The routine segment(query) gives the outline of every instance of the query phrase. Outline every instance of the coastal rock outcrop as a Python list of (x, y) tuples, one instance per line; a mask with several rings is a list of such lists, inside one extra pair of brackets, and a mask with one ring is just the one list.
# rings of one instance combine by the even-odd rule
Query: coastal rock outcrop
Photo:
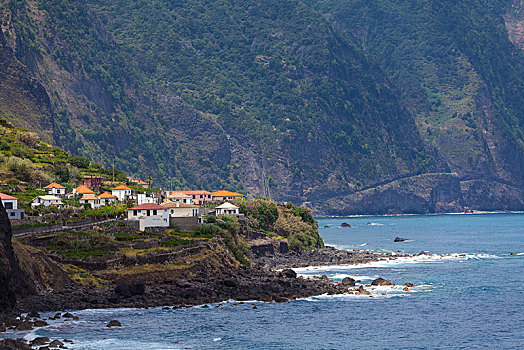
[(371, 285), (376, 286), (394, 286), (395, 284), (391, 282), (379, 277), (371, 282)]
[(15, 306), (17, 295), (21, 295), (32, 294), (34, 291), (29, 287), (19, 266), (17, 258), (14, 252), (11, 240), (12, 234), (11, 224), (6, 211), (2, 203), (0, 201), (0, 289), (0, 312), (9, 310)]
[(397, 237), (394, 239), (394, 242), (401, 242), (408, 241), (408, 239)]
[(105, 326), (110, 328), (113, 327), (121, 327), (121, 323), (117, 320), (113, 320), (111, 321)]

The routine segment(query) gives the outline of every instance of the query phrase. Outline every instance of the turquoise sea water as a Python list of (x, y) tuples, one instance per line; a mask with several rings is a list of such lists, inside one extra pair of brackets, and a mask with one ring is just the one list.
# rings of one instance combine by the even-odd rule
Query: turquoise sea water
[[(410, 282), (418, 285), (407, 292), (400, 287), (392, 288), (383, 287), (372, 291), (372, 296), (322, 296), (286, 303), (246, 303), (239, 305), (232, 301), (223, 304), (218, 308), (194, 308), (178, 310), (142, 309), (86, 310), (74, 312), (81, 317), (77, 322), (62, 321), (30, 333), (10, 333), (9, 336), (25, 336), (28, 340), (38, 336), (73, 339), (75, 349), (349, 349), (504, 348), (524, 348), (524, 255), (509, 255), (524, 253), (524, 214), (483, 214), (479, 215), (455, 215), (331, 218), (319, 218), (319, 225), (332, 227), (319, 229), (326, 243), (345, 249), (362, 249), (416, 253), (427, 251), (430, 255), (360, 266), (337, 266), (297, 270), (301, 275), (325, 275), (338, 280), (350, 275), (364, 284), (379, 276), (400, 284)], [(124, 327), (109, 329), (104, 326), (112, 319), (119, 319)], [(395, 236), (411, 239), (407, 242), (393, 243)], [(342, 222), (350, 223), (352, 228), (339, 228)]]

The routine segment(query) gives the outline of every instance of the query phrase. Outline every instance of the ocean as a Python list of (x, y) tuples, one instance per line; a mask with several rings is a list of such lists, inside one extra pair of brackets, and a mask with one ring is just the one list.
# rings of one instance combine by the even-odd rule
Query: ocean
[[(302, 276), (325, 275), (339, 281), (348, 275), (366, 285), (374, 278), (382, 277), (395, 283), (396, 287), (377, 287), (370, 296), (345, 295), (313, 297), (285, 303), (243, 302), (228, 301), (208, 308), (197, 307), (176, 310), (148, 309), (117, 309), (73, 311), (81, 321), (57, 321), (49, 326), (32, 332), (8, 333), (10, 337), (34, 338), (38, 336), (73, 340), (74, 344), (68, 346), (74, 349), (400, 349), (429, 349), (524, 348), (524, 214), (501, 214), (377, 216), (318, 218), (321, 234), (327, 244), (343, 249), (361, 249), (414, 254), (424, 251), (429, 254), (356, 266), (336, 266), (295, 269)], [(105, 328), (106, 324), (115, 318), (122, 323), (122, 328)], [(403, 284), (408, 282), (416, 285), (405, 292)], [(393, 242), (396, 236), (410, 240), (405, 242)], [(342, 222), (350, 223), (351, 228), (340, 228)]]

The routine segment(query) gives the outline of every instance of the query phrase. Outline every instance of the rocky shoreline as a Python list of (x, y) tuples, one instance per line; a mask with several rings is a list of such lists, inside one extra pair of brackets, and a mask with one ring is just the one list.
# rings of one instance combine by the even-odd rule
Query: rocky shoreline
[[(242, 267), (215, 273), (202, 268), (190, 278), (180, 278), (162, 282), (136, 281), (102, 288), (82, 287), (72, 283), (61, 290), (27, 297), (18, 301), (16, 311), (0, 317), (0, 334), (8, 329), (29, 330), (47, 325), (46, 320), (36, 318), (40, 312), (105, 308), (140, 308), (159, 307), (175, 309), (232, 300), (240, 302), (251, 300), (270, 302), (285, 302), (301, 298), (325, 294), (332, 295), (347, 293), (369, 295), (369, 291), (362, 286), (355, 287), (355, 280), (347, 278), (340, 282), (332, 282), (325, 276), (311, 279), (298, 276), (292, 268), (297, 267), (339, 264), (363, 264), (380, 260), (398, 257), (399, 255), (361, 251), (355, 252), (336, 249), (332, 247), (326, 247), (300, 253), (293, 252), (253, 255), (251, 259), (254, 265), (250, 268)], [(31, 349), (33, 345), (22, 340), (5, 339), (0, 341), (0, 348), (13, 349)], [(68, 313), (61, 316), (76, 319), (74, 315)]]
[(343, 284), (324, 280), (299, 278), (291, 268), (318, 265), (347, 264), (362, 264), (394, 257), (392, 254), (364, 252), (353, 252), (327, 247), (307, 252), (297, 253), (291, 252), (269, 256), (252, 257), (253, 264), (252, 268), (242, 267), (219, 272), (206, 270), (194, 271), (193, 277), (161, 281), (137, 281), (129, 283), (119, 283), (113, 287), (99, 288), (86, 287), (80, 288), (73, 284), (59, 291), (54, 291), (46, 294), (27, 297), (17, 303), (19, 312), (75, 310), (89, 308), (142, 307), (172, 306), (176, 307), (219, 302), (231, 299), (242, 301), (248, 300), (271, 301), (281, 302), (315, 295), (347, 293), (348, 287)]

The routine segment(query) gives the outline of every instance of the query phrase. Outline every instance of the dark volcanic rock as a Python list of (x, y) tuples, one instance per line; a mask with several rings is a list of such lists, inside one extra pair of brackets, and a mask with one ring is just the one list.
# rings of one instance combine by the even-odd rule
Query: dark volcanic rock
[(36, 320), (38, 321), (34, 321), (34, 323), (33, 323), (35, 327), (43, 327), (48, 325), (48, 323), (42, 320)]
[(117, 285), (114, 291), (115, 291), (115, 293), (123, 297), (129, 297), (132, 295), (129, 289), (131, 285), (127, 284), (120, 284), (118, 285)]
[(11, 224), (6, 211), (0, 200), (0, 285), (0, 312), (9, 310), (15, 305), (16, 301), (17, 295), (27, 295), (35, 293), (33, 292), (25, 280), (25, 276), (19, 267), (18, 262), (11, 243), (12, 231)]
[(345, 277), (342, 281), (342, 284), (346, 286), (355, 286), (355, 280), (353, 278), (349, 277)]
[(18, 324), (15, 328), (15, 330), (25, 331), (26, 330), (31, 330), (33, 329), (33, 325), (32, 322), (26, 322), (28, 321)]
[(50, 338), (46, 337), (38, 337), (29, 342), (33, 346), (40, 346), (46, 344), (50, 342)]
[(121, 323), (117, 320), (113, 320), (109, 322), (106, 326), (107, 327), (121, 327)]
[(282, 272), (282, 273), (285, 277), (292, 278), (297, 278), (297, 275), (295, 271), (291, 269), (284, 269)]
[(31, 350), (31, 348), (24, 339), (11, 339), (7, 338), (7, 339), (0, 340), (0, 349), (5, 350)]
[(408, 239), (397, 237), (394, 239), (394, 242), (401, 242), (408, 241)]
[(73, 318), (74, 316), (74, 315), (68, 312), (67, 312), (63, 314), (63, 317), (66, 318)]
[(345, 223), (345, 222), (341, 224), (341, 227), (351, 227), (351, 225), (347, 223)]
[(130, 285), (129, 290), (132, 295), (139, 295), (144, 294), (145, 290), (145, 285), (144, 281), (139, 281)]
[(371, 282), (371, 285), (376, 286), (394, 286), (395, 284), (384, 279), (379, 277)]
[(62, 347), (64, 345), (61, 341), (57, 340), (52, 340), (54, 341), (50, 342), (49, 347)]
[(39, 318), (40, 316), (40, 314), (39, 313), (35, 311), (30, 311), (32, 312), (29, 312), (27, 316), (31, 318)]

